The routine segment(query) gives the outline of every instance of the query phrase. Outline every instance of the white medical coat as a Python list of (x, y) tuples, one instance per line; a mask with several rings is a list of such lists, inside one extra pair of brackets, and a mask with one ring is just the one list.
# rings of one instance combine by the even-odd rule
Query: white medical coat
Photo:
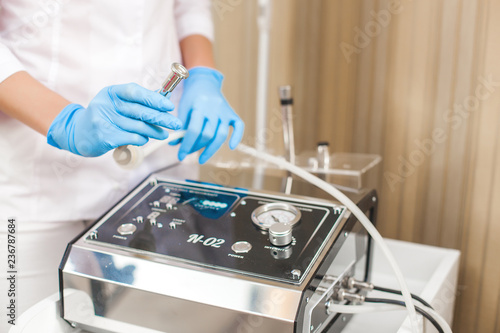
[[(210, 0), (91, 0), (84, 1), (67, 0), (3, 0), (0, 6), (0, 82), (17, 71), (24, 70), (51, 89), (73, 102), (86, 106), (99, 90), (109, 85), (134, 82), (151, 89), (158, 89), (168, 73), (172, 62), (181, 60), (179, 40), (191, 34), (200, 34), (212, 39), (213, 35)], [(111, 152), (96, 158), (84, 158), (53, 147), (46, 143), (46, 137), (0, 111), (0, 218), (15, 217), (20, 221), (61, 221), (96, 218), (107, 209), (142, 179), (155, 169), (175, 162), (177, 146), (163, 151), (134, 171), (123, 170), (114, 163)]]

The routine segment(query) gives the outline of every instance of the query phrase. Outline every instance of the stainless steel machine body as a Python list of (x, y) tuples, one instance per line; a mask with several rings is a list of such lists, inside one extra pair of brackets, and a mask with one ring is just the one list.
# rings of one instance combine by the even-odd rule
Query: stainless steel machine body
[[(73, 325), (91, 332), (183, 333), (286, 332), (340, 332), (350, 317), (327, 311), (327, 302), (346, 275), (362, 280), (368, 279), (371, 247), (369, 237), (356, 219), (343, 207), (332, 201), (316, 198), (218, 185), (201, 182), (173, 180), (153, 174), (69, 245), (60, 267), (61, 311), (63, 318)], [(357, 195), (356, 202), (374, 220), (376, 213), (376, 195), (373, 190)], [(277, 223), (283, 228), (274, 228)]]

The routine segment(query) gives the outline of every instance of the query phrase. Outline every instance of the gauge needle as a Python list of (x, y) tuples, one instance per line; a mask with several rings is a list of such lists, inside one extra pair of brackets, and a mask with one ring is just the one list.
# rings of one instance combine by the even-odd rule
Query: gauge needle
[(278, 222), (279, 224), (280, 220), (273, 215), (270, 216), (276, 221), (274, 222)]

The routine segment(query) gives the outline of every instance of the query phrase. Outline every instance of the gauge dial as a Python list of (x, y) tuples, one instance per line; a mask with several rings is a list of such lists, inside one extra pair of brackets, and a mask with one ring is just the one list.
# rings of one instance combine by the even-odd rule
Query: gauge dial
[(285, 203), (269, 203), (261, 206), (255, 209), (252, 213), (251, 217), (252, 221), (255, 225), (261, 229), (268, 230), (270, 226), (276, 223), (282, 223), (292, 225), (294, 225), (300, 221), (301, 215), (300, 211), (295, 207), (289, 204)]

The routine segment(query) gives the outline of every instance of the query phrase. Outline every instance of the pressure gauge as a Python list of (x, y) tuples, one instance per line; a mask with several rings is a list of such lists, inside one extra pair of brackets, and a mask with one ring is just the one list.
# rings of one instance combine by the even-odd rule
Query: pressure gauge
[(267, 230), (274, 224), (278, 223), (287, 224), (292, 226), (299, 222), (301, 217), (301, 213), (297, 208), (292, 205), (285, 203), (269, 203), (258, 207), (252, 213), (251, 218), (253, 223), (258, 227), (263, 230)]

